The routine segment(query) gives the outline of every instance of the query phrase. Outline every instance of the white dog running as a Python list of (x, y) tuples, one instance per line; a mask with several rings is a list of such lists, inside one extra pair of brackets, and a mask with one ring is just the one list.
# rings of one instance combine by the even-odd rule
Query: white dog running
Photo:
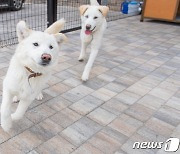
[(91, 51), (89, 59), (86, 65), (83, 73), (82, 78), (83, 81), (87, 81), (89, 77), (89, 74), (90, 72), (95, 59), (98, 53), (99, 48), (100, 48), (103, 35), (104, 32), (107, 26), (107, 23), (105, 18), (109, 10), (110, 9), (106, 6), (100, 6), (97, 0), (91, 0), (91, 5), (83, 5), (79, 7), (80, 11), (82, 23), (81, 38), (82, 47), (81, 48), (81, 52), (79, 57), (79, 61), (83, 61), (84, 59), (86, 50), (88, 45), (91, 43)]
[[(10, 62), (10, 65), (3, 83), (3, 93), (1, 109), (1, 126), (5, 131), (9, 131), (12, 126), (12, 121), (21, 119), (26, 111), (28, 107), (35, 98), (43, 99), (41, 91), (47, 82), (51, 74), (52, 69), (58, 62), (58, 57), (59, 47), (62, 42), (66, 39), (65, 35), (59, 32), (63, 27), (65, 22), (63, 18), (55, 23), (43, 32), (30, 30), (26, 25), (25, 21), (20, 21), (17, 25), (17, 34), (19, 43), (15, 52), (15, 53)], [(16, 110), (15, 113), (11, 114), (11, 105), (13, 101), (14, 95), (20, 101)]]

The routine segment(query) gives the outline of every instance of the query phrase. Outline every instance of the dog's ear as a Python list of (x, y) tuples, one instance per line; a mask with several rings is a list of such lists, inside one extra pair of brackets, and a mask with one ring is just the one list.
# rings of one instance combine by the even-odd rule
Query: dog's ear
[(67, 42), (68, 39), (67, 38), (64, 34), (60, 33), (56, 33), (58, 34), (54, 34), (54, 38), (55, 37), (58, 44), (59, 45), (61, 45), (61, 43), (66, 42)]
[(46, 33), (53, 34), (59, 33), (63, 28), (65, 23), (65, 21), (62, 17), (62, 19), (57, 21), (54, 23), (49, 27), (45, 30)]
[(109, 7), (105, 6), (99, 6), (99, 10), (102, 14), (105, 18), (106, 17), (108, 12), (109, 12)]
[(16, 30), (18, 38), (19, 43), (20, 42), (24, 39), (29, 36), (32, 31), (32, 30), (29, 29), (25, 22), (26, 21), (20, 21), (17, 25)]
[(89, 7), (89, 5), (83, 5), (79, 7), (81, 17), (85, 12), (86, 12)]

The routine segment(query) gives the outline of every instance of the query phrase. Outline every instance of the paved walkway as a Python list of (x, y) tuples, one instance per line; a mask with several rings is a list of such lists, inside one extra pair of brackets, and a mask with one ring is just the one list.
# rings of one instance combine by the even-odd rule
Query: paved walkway
[[(132, 149), (134, 142), (139, 141), (151, 141), (164, 142), (170, 137), (175, 137), (180, 138), (180, 41), (180, 30), (179, 25), (162, 22), (139, 22), (139, 16), (113, 21), (109, 23), (109, 27), (104, 37), (104, 42), (100, 52), (96, 60), (88, 82), (84, 83), (79, 79), (81, 75), (86, 62), (78, 62), (78, 57), (80, 49), (80, 44), (79, 31), (68, 33), (69, 39), (69, 43), (63, 46), (59, 59), (59, 64), (54, 70), (53, 77), (44, 90), (45, 98), (41, 101), (36, 101), (31, 105), (24, 118), (24, 119), (15, 124), (10, 134), (4, 133), (0, 127), (0, 154), (19, 154), (23, 153), (38, 154), (65, 154), (69, 153), (78, 154), (117, 154), (126, 153), (130, 154), (143, 153), (151, 154), (158, 153), (165, 153), (163, 149), (159, 150), (143, 149)], [(14, 47), (0, 48), (0, 84), (1, 84), (8, 66), (9, 60), (13, 52)], [(14, 102), (13, 109), (17, 106)]]

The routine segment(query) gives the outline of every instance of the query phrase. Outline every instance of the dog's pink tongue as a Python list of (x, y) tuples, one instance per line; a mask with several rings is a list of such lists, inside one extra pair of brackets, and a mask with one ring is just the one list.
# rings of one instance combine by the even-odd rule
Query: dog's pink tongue
[(85, 33), (86, 35), (90, 35), (92, 32), (90, 30), (86, 30)]

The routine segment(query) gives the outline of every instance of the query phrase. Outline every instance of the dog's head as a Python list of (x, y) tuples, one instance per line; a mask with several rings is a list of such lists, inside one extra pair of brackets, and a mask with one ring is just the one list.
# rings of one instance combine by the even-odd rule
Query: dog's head
[(58, 56), (59, 48), (62, 42), (66, 40), (66, 36), (64, 34), (60, 33), (59, 33), (62, 28), (63, 27), (65, 22), (64, 19), (62, 19), (56, 22), (43, 32), (39, 31), (34, 31), (28, 28), (25, 22), (24, 21), (20, 21), (17, 25), (17, 34), (19, 43), (18, 48), (16, 51), (17, 55), (24, 65), (34, 65), (43, 67), (47, 67), (51, 66), (56, 63), (57, 63), (58, 59)]
[(89, 35), (91, 34), (99, 28), (103, 22), (104, 18), (106, 17), (109, 10), (110, 9), (106, 6), (93, 6), (87, 5), (83, 5), (79, 7), (80, 12), (82, 21), (82, 23), (85, 29), (85, 34)]

